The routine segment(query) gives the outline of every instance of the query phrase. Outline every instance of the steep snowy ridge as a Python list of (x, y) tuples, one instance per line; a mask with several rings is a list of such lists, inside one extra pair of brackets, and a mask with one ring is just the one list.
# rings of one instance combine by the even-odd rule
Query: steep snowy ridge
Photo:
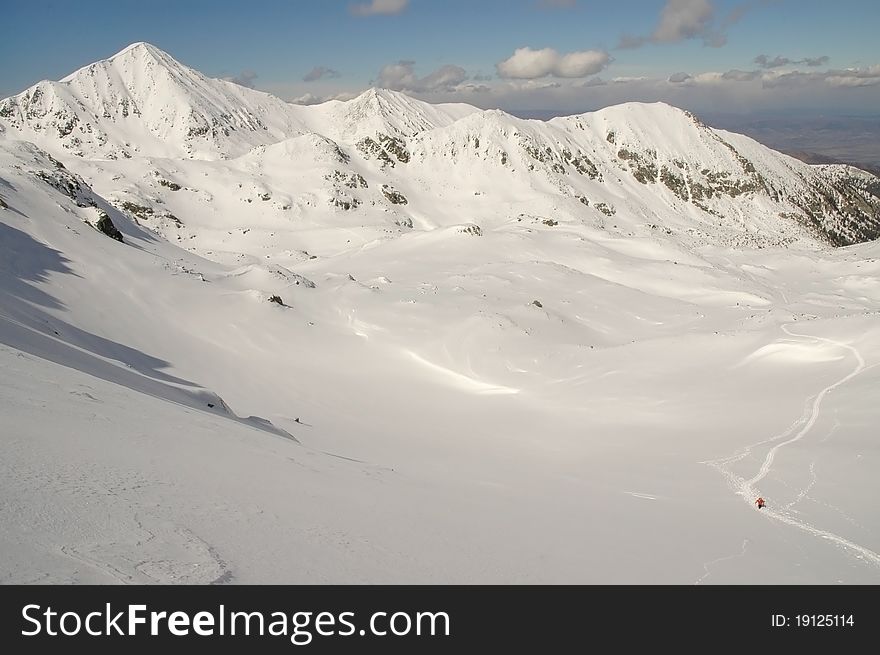
[(47, 145), (61, 146), (74, 155), (113, 159), (141, 155), (208, 158), (235, 156), (257, 145), (275, 142), (307, 130), (296, 115), (296, 108), (271, 95), (220, 80), (210, 79), (175, 60), (169, 55), (149, 44), (138, 42), (110, 58), (88, 65), (58, 82), (41, 82), (20, 94), (0, 102), (0, 115), (26, 137)]
[(709, 215), (729, 219), (746, 213), (757, 218), (766, 213), (768, 199), (775, 205), (771, 219), (793, 220), (808, 228), (813, 234), (838, 246), (880, 238), (880, 197), (876, 187), (865, 182), (872, 175), (853, 169), (851, 175), (829, 176), (828, 169), (809, 165), (770, 149), (745, 136), (707, 127), (692, 114), (662, 103), (628, 103), (581, 116), (553, 119), (575, 133), (579, 130), (601, 134), (611, 147), (607, 153), (642, 183), (663, 185), (681, 200), (694, 205)]

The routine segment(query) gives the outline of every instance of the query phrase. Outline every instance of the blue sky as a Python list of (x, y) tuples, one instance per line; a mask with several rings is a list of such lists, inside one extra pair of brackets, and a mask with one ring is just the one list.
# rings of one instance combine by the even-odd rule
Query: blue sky
[(42, 79), (59, 79), (81, 66), (110, 56), (135, 40), (153, 43), (184, 63), (212, 76), (233, 78), (245, 84), (304, 102), (354, 94), (375, 83), (431, 100), (456, 100), (509, 109), (591, 109), (617, 101), (665, 99), (684, 106), (742, 111), (793, 107), (872, 112), (880, 94), (880, 49), (876, 45), (876, 30), (880, 22), (880, 4), (872, 0), (602, 0), (252, 0), (248, 2), (225, 0), (40, 0), (2, 1), (6, 27), (0, 47), (0, 97), (16, 93)]

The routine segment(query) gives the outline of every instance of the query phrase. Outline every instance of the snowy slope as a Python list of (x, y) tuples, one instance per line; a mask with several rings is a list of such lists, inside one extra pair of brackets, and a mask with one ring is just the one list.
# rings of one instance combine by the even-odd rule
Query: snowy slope
[[(217, 394), (198, 385), (159, 371), (164, 363), (130, 347), (130, 338), (125, 345), (107, 337), (102, 330), (90, 332), (88, 322), (71, 324), (62, 318), (68, 302), (83, 308), (82, 317), (89, 315), (99, 324), (109, 320), (121, 328), (126, 320), (116, 313), (120, 303), (115, 297), (123, 287), (128, 295), (135, 293), (138, 278), (148, 279), (157, 267), (173, 276), (181, 275), (202, 280), (204, 276), (194, 270), (199, 260), (158, 242), (150, 232), (133, 224), (58, 162), (27, 142), (4, 143), (1, 163), (10, 176), (2, 180), (4, 214), (10, 217), (1, 224), (3, 256), (0, 266), (4, 281), (1, 317), (5, 344), (25, 348), (34, 354), (177, 404), (193, 407), (234, 420), (240, 420)], [(89, 281), (62, 302), (28, 286), (32, 282), (66, 274)], [(71, 238), (86, 248), (89, 273), (79, 272), (64, 253), (74, 250), (64, 245)], [(109, 239), (96, 228), (101, 216), (107, 216), (122, 233), (122, 243)], [(132, 318), (132, 328), (154, 312), (156, 299), (146, 294), (145, 305)], [(154, 242), (151, 254), (118, 259), (117, 248), (139, 253)], [(273, 433), (287, 434), (259, 418), (254, 424)], [(154, 337), (165, 338), (160, 330)]]
[[(7, 118), (0, 120), (0, 447), (0, 582), (453, 582), (867, 584), (880, 582), (875, 395), (880, 361), (880, 248), (877, 241), (833, 249), (797, 202), (827, 183), (821, 220), (836, 221), (848, 202), (872, 193), (871, 180), (852, 168), (803, 166), (744, 138), (713, 130), (670, 106), (632, 104), (544, 123), (458, 107), (433, 109), (388, 92), (370, 92), (358, 101), (302, 109), (263, 141), (241, 128), (215, 139), (155, 133), (131, 115), (94, 123), (141, 149), (113, 161), (97, 150), (76, 157), (55, 134)], [(123, 233), (121, 243), (96, 229), (104, 215)], [(768, 500), (767, 510), (754, 509), (756, 493)], [(198, 105), (188, 90), (180, 107)]]
[[(616, 236), (592, 228), (504, 225), (477, 235), (454, 227), (415, 232), (287, 268), (271, 264), (217, 265), (167, 243), (130, 221), (84, 184), (70, 196), (67, 173), (31, 145), (4, 141), (0, 326), (4, 362), (0, 406), (4, 421), (3, 580), (65, 582), (265, 582), (424, 581), (865, 583), (878, 580), (874, 427), (880, 272), (876, 244), (832, 251), (689, 251), (671, 242)], [(102, 207), (125, 234), (121, 244), (87, 224)], [(750, 492), (769, 498), (769, 513), (751, 509)], [(266, 419), (295, 438), (279, 440)], [(232, 413), (265, 417), (236, 422)], [(266, 302), (278, 293), (287, 307)]]

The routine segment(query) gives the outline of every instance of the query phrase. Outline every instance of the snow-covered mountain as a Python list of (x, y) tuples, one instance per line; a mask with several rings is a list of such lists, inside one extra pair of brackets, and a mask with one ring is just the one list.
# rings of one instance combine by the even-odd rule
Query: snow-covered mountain
[(110, 58), (85, 66), (58, 82), (46, 81), (40, 82), (18, 95), (3, 101), (0, 112), (9, 125), (18, 128), (23, 137), (60, 147), (77, 156), (115, 159), (143, 155), (171, 157), (221, 157), (243, 152), (257, 145), (274, 142), (305, 131), (292, 106), (273, 96), (221, 80), (211, 79), (173, 59), (170, 55), (147, 43), (135, 43)]
[[(877, 235), (877, 180), (850, 167), (807, 166), (738, 135), (711, 129), (686, 112), (661, 104), (628, 104), (542, 123), (459, 105), (430, 105), (387, 90), (371, 90), (353, 100), (304, 108), (194, 72), (152, 46), (137, 43), (117, 56), (0, 102), (0, 526), (0, 582), (299, 582), (870, 583), (880, 581), (877, 512), (876, 388), (880, 374), (880, 242), (856, 243)], [(752, 503), (757, 493), (769, 501), (760, 513)]]
[(383, 132), (396, 136), (407, 136), (448, 124), (476, 109), (466, 105), (431, 105), (393, 92), (371, 89), (349, 103), (333, 101), (317, 109), (289, 104), (271, 95), (217, 79), (211, 79), (173, 59), (170, 55), (147, 43), (135, 43), (109, 58), (84, 67), (58, 82), (44, 81), (1, 103), (0, 116), (25, 137), (54, 146), (60, 146), (76, 156), (116, 159), (121, 157), (150, 156), (200, 158), (227, 158), (237, 156), (256, 146), (270, 144), (311, 131), (342, 139), (358, 138)]
[[(499, 111), (481, 111), (467, 105), (431, 105), (392, 91), (371, 89), (354, 99), (304, 107), (225, 81), (208, 78), (147, 43), (136, 43), (111, 58), (82, 68), (59, 82), (42, 82), (0, 104), (0, 123), (13, 137), (36, 142), (76, 169), (76, 157), (110, 175), (112, 181), (90, 178), (106, 196), (134, 193), (129, 202), (149, 207), (152, 200), (175, 205), (167, 190), (136, 182), (127, 171), (151, 168), (143, 159), (179, 160), (177, 180), (164, 180), (200, 193), (212, 166), (187, 163), (227, 161), (234, 189), (258, 190), (282, 201), (258, 208), (261, 223), (270, 215), (282, 224), (289, 222), (288, 210), (319, 223), (333, 221), (331, 209), (356, 212), (350, 223), (398, 226), (508, 220), (531, 214), (559, 222), (609, 223), (628, 233), (643, 233), (646, 228), (682, 232), (700, 242), (753, 244), (786, 243), (813, 236), (840, 246), (880, 237), (880, 188), (874, 176), (846, 166), (809, 166), (739, 135), (711, 129), (689, 113), (664, 104), (630, 103), (588, 114), (558, 118), (548, 122), (520, 120)], [(269, 152), (289, 150), (293, 142), (297, 153), (285, 163), (273, 158), (271, 169), (254, 174), (253, 162)], [(387, 220), (380, 220), (364, 208), (382, 206)], [(136, 158), (135, 167), (108, 162)], [(324, 163), (320, 177), (316, 175), (315, 159)], [(242, 215), (241, 228), (249, 227), (251, 218)], [(331, 152), (335, 162), (329, 165), (323, 152)], [(444, 213), (468, 218), (445, 218)]]
[(300, 114), (312, 130), (344, 143), (354, 143), (366, 137), (374, 138), (378, 135), (407, 138), (440, 127), (445, 127), (463, 117), (480, 111), (475, 107), (465, 104), (430, 104), (410, 97), (405, 94), (384, 89), (371, 88), (352, 100), (346, 101), (333, 100), (323, 104), (299, 108)]

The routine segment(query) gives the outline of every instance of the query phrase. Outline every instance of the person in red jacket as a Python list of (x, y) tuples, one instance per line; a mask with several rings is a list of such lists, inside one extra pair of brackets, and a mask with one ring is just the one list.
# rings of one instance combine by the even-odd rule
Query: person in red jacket
[(765, 507), (765, 502), (763, 498), (759, 497), (755, 502), (759, 510), (760, 509), (764, 507)]

